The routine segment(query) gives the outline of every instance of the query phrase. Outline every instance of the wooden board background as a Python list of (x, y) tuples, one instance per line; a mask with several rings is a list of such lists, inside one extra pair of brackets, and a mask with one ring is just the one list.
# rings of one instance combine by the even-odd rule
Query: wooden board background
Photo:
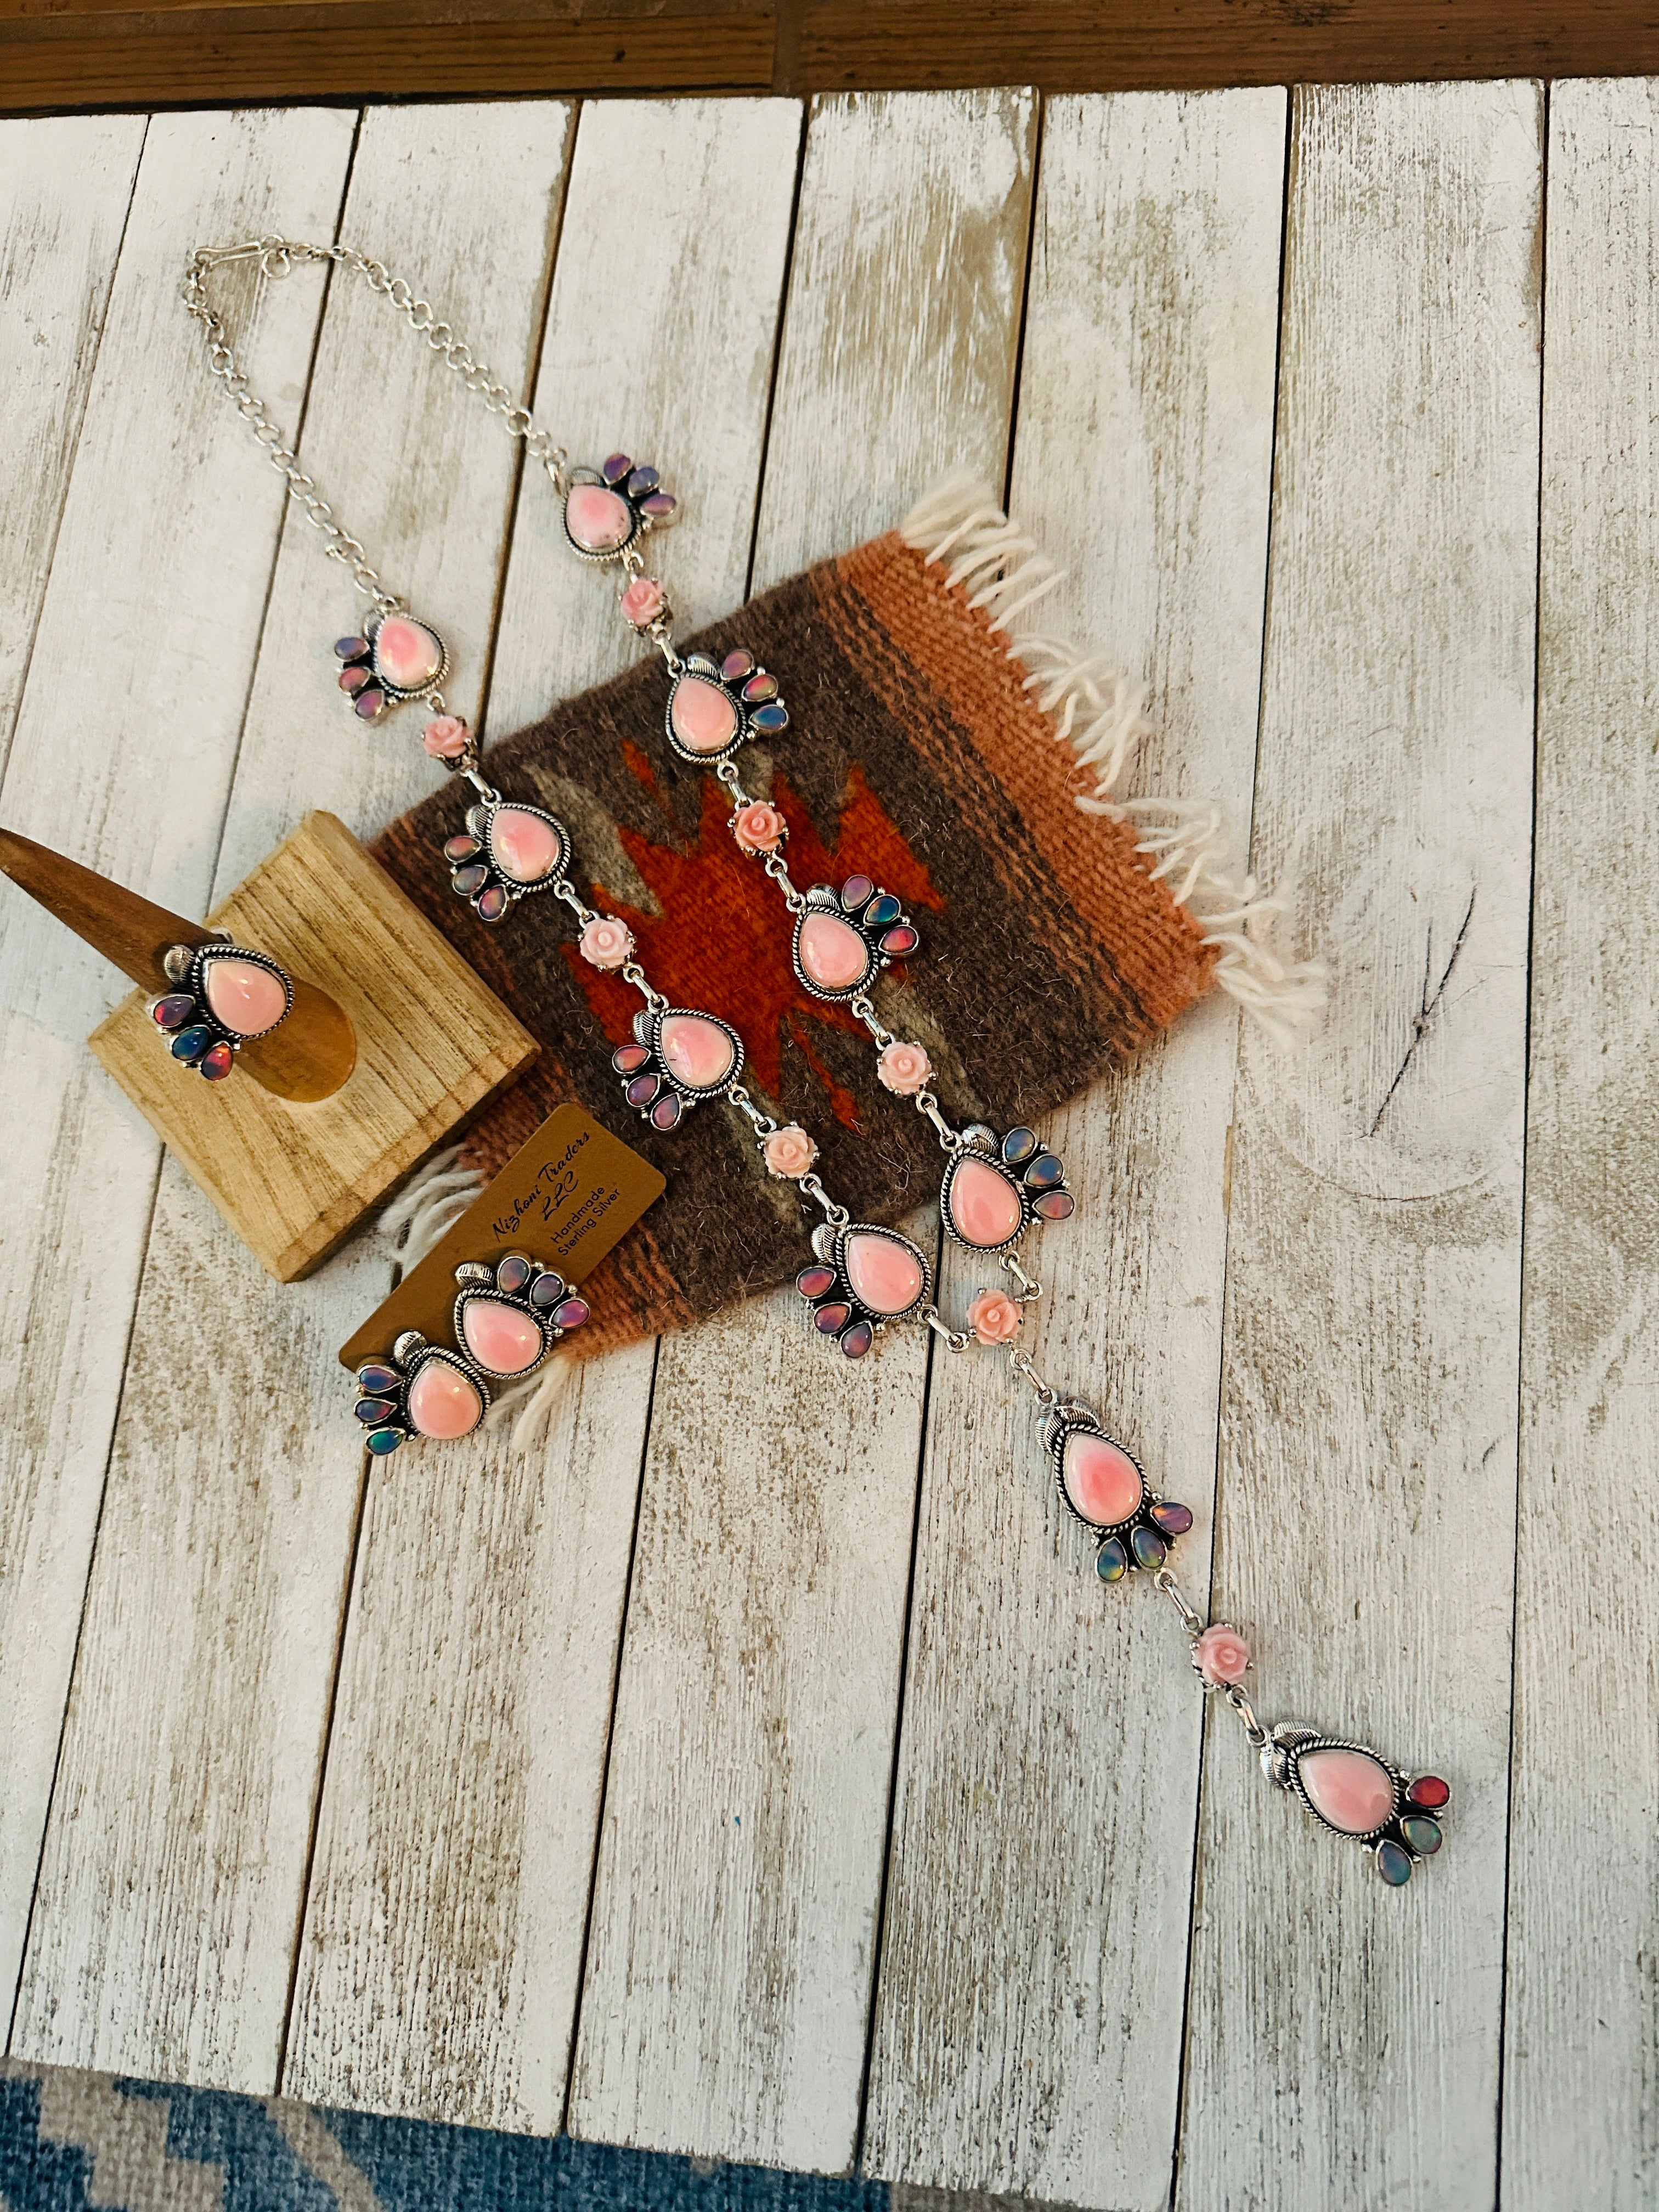
[[(359, 240), (413, 276), (574, 450), (648, 449), (687, 496), (664, 573), (694, 619), (897, 516), (954, 459), (985, 471), (1071, 571), (1048, 617), (1148, 675), (1155, 726), (1144, 781), (1224, 800), (1260, 872), (1295, 878), (1334, 994), (1321, 1034), (1285, 1054), (1211, 1006), (1057, 1123), (1086, 1210), (1048, 1249), (1041, 1364), (1091, 1394), (1198, 1516), (1188, 1575), (1255, 1632), (1263, 1712), (1354, 1729), (1457, 1783), (1447, 1850), (1399, 1896), (1264, 1787), (1226, 1714), (1205, 1711), (1152, 1592), (1099, 1590), (993, 1372), (901, 1340), (854, 1378), (812, 1355), (777, 1302), (586, 1369), (532, 1455), (494, 1442), (364, 1467), (331, 1352), (388, 1279), (386, 1250), (366, 1239), (290, 1290), (264, 1281), (81, 1047), (123, 986), (18, 896), (0, 896), (0, 1102), (9, 1138), (0, 1246), (0, 1972), (13, 2054), (410, 2113), (1101, 2207), (1638, 2209), (1659, 2194), (1652, 1484), (1659, 1236), (1654, 1157), (1654, 722), (1659, 88), (1515, 81), (1054, 98), (1014, 90), (238, 112), (0, 125), (0, 456), (21, 491), (0, 537), (0, 815), (183, 911), (223, 894), (313, 805), (368, 833), (430, 781), (406, 731), (343, 720), (326, 653), (353, 601), (202, 367), (175, 289), (190, 245), (268, 228)], [(257, 382), (384, 569), (441, 617), (498, 728), (622, 665), (630, 649), (562, 547), (546, 488), (363, 289), (307, 270), (234, 295)]]

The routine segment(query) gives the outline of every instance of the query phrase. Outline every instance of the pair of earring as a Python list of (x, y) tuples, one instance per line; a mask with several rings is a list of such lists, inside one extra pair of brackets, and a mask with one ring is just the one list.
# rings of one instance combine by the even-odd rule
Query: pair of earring
[(457, 1267), (453, 1324), (457, 1349), (432, 1344), (419, 1331), (405, 1330), (396, 1339), (390, 1357), (366, 1362), (357, 1371), (356, 1418), (366, 1427), (368, 1450), (384, 1457), (416, 1435), (451, 1441), (477, 1429), (491, 1403), (491, 1383), (520, 1381), (542, 1364), (560, 1339), (590, 1319), (591, 1308), (561, 1276), (519, 1253), (509, 1253), (494, 1266), (470, 1261)]

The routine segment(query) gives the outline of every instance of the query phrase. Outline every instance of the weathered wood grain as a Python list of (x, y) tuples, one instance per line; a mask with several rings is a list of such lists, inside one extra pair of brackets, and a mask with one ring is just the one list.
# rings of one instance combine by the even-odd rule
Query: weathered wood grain
[[(791, 1291), (662, 1345), (653, 1412), (576, 2052), (569, 2124), (580, 2134), (811, 2167), (845, 2167), (854, 2150), (866, 2039), (914, 1513), (925, 1340), (908, 1332), (854, 1375), (805, 1337)], [(919, 484), (961, 453), (1000, 477), (1016, 359), (1035, 123), (1030, 98), (1008, 93), (940, 101), (832, 101), (815, 108), (809, 131), (757, 540), (757, 583), (900, 519)], [(917, 303), (904, 313), (882, 312), (878, 298)]]
[(0, 386), (8, 397), (0, 429), (0, 458), (8, 489), (6, 526), (0, 537), (0, 774), (3, 769), (42, 601), (144, 134), (140, 116), (14, 121), (0, 129)]
[[(183, 377), (178, 286), (187, 252), (198, 237), (265, 228), (278, 197), (305, 222), (330, 222), (349, 156), (349, 116), (270, 113), (171, 117), (151, 125), (119, 255), (7, 770), (3, 802), (9, 823), (185, 914), (203, 911), (280, 520), (276, 480), (247, 483), (240, 430), (217, 390)], [(0, 1358), (9, 1415), (0, 1445), (0, 1987), (10, 1996), (19, 1970), (155, 1177), (159, 1146), (86, 1052), (86, 1030), (128, 988), (125, 979), (9, 885), (0, 896), (0, 1112), (7, 1133), (7, 1203), (0, 1221)], [(241, 292), (236, 325), (255, 337), (275, 383), (302, 383), (314, 328), (315, 301)]]
[(1295, 94), (1278, 442), (1255, 827), (1257, 865), (1297, 871), (1334, 969), (1325, 1030), (1293, 1058), (1245, 1043), (1233, 1147), (1215, 1579), (1218, 1612), (1255, 1628), (1258, 1711), (1370, 1740), (1391, 1758), (1447, 1773), (1456, 1792), (1444, 1853), (1398, 1893), (1383, 1888), (1364, 1854), (1321, 1830), (1263, 1784), (1243, 1734), (1218, 1706), (1207, 1731), (1177, 2204), (1463, 2208), (1492, 2200), (1508, 1760), (1539, 416), (1540, 88), (1516, 84), (1298, 92)]
[[(1176, 1617), (1146, 1586), (1102, 1590), (1089, 1543), (1060, 1513), (1029, 1395), (999, 1359), (940, 1361), (933, 1389), (865, 2155), (870, 2171), (929, 2185), (983, 2188), (1091, 2206), (1164, 2205), (1175, 2135), (1201, 1705)], [(1045, 118), (1010, 508), (1073, 574), (1029, 619), (1047, 633), (1099, 645), (1150, 681), (1155, 735), (1125, 787), (1217, 798), (1246, 835), (1255, 747), (1271, 471), (1285, 112), (1281, 92), (1058, 100)], [(1194, 1507), (1199, 1526), (1177, 1554), (1181, 1578), (1201, 1602), (1206, 1583), (1226, 1237), (1224, 1182), (1237, 1022), (1230, 1000), (1207, 1007), (1051, 1126), (1083, 1211), (1028, 1257), (1048, 1288), (1026, 1346), (1054, 1387), (1091, 1399), (1165, 1490)], [(951, 1251), (942, 1295), (952, 1319), (997, 1269)]]
[[(334, 1350), (387, 1285), (385, 1254), (361, 1243), (298, 1288), (269, 1284), (172, 1163), (164, 1170), (133, 1340), (23, 1985), (16, 2042), (27, 2054), (269, 2093), (276, 2085), (362, 1481), (363, 1459)], [(301, 455), (417, 605), (431, 605), (463, 656), (489, 634), (514, 474), (510, 444), (481, 407), (462, 407), (418, 339), (361, 285), (331, 291), (313, 377), (253, 347), (255, 382), (289, 425), (306, 409)], [(392, 110), (364, 119), (340, 226), (426, 279), (514, 381), (526, 376), (568, 131), (562, 109)], [(363, 833), (431, 783), (416, 709), (367, 732), (334, 687), (331, 644), (352, 600), (309, 527), (291, 514), (274, 577), (219, 865), (222, 890), (245, 873), (307, 800), (329, 804)], [(281, 489), (204, 366), (169, 284), (168, 350), (148, 386), (211, 405), (229, 460), (218, 495), (233, 518)], [(318, 208), (307, 172), (268, 149), (272, 202), (237, 228), (331, 236), (343, 178)], [(315, 314), (322, 288), (315, 270), (287, 279), (293, 309)], [(216, 554), (228, 588), (246, 565), (234, 536)], [(352, 2032), (367, 2046), (376, 2027), (360, 2012)]]
[[(654, 1351), (643, 1346), (577, 1369), (544, 1445), (526, 1459), (505, 1443), (402, 1455), (393, 1478), (373, 1482), (331, 1755), (288, 2073), (291, 2093), (551, 2133), (563, 2110)], [(577, 137), (541, 362), (536, 412), (578, 456), (601, 457), (622, 440), (648, 441), (678, 489), (694, 488), (681, 546), (695, 558), (708, 513), (714, 606), (740, 598), (794, 177), (799, 111), (783, 102), (750, 111), (743, 131), (723, 130), (705, 102), (586, 108)], [(616, 613), (611, 579), (586, 571), (569, 552), (550, 487), (532, 471), (519, 492), (491, 696), (493, 727), (502, 732), (566, 689), (611, 672), (636, 649)]]
[(1651, 497), (1659, 408), (1659, 185), (1653, 166), (1659, 82), (1559, 85), (1551, 100), (1539, 652), (1539, 748), (1521, 1406), (1521, 1459), (1502, 2199), (1515, 2212), (1572, 2205), (1634, 2212), (1659, 2197), (1659, 2030), (1653, 1974), (1659, 1868), (1653, 1747), (1659, 1736), (1651, 1468), (1659, 1374), (1659, 1206), (1656, 1200), (1655, 973), (1659, 970), (1659, 921), (1652, 896), (1659, 817), (1653, 721), (1659, 653), (1653, 586), (1659, 539)]

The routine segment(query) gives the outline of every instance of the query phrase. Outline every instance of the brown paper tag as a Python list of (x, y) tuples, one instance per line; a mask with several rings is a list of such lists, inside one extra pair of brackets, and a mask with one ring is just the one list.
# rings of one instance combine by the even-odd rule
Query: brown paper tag
[(453, 1345), (454, 1267), (469, 1259), (491, 1265), (514, 1249), (561, 1274), (573, 1286), (580, 1284), (663, 1192), (666, 1183), (661, 1173), (574, 1103), (556, 1109), (430, 1253), (418, 1263), (339, 1351), (341, 1363), (351, 1370), (373, 1356), (387, 1354), (399, 1334), (415, 1328), (434, 1343)]

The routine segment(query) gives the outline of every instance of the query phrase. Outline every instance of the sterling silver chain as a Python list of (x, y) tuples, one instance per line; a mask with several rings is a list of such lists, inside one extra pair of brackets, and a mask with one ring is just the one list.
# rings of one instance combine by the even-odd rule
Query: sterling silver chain
[(226, 264), (257, 258), (262, 276), (273, 280), (286, 276), (297, 263), (317, 262), (349, 270), (393, 305), (431, 349), (545, 470), (559, 498), (567, 491), (568, 452), (536, 424), (531, 413), (403, 278), (391, 275), (381, 263), (343, 244), (317, 245), (266, 236), (225, 247), (198, 247), (191, 258), (183, 289), (184, 305), (203, 327), (210, 373), (222, 380), (238, 410), (285, 482), (289, 494), (325, 540), (327, 556), (346, 568), (358, 589), (382, 616), (406, 610), (401, 597), (386, 589), (360, 542), (344, 528), (312, 477), (303, 471), (264, 402), (252, 389), (222, 319), (208, 296), (210, 273)]

